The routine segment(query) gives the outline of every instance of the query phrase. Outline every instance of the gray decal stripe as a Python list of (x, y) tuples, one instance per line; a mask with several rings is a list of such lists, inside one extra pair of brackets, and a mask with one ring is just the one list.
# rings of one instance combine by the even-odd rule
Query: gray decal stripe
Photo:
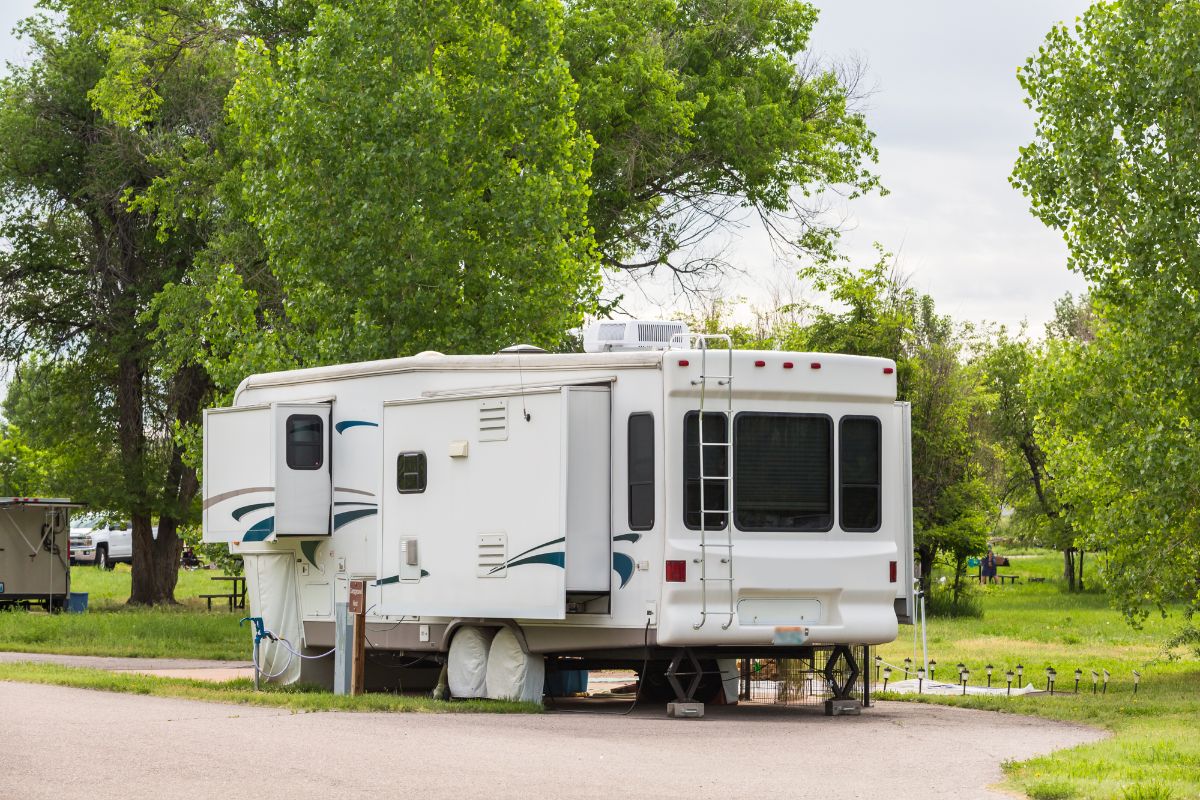
[(334, 486), (334, 492), (343, 492), (374, 497), (376, 495), (372, 492), (366, 491), (342, 487), (338, 487)]
[(273, 492), (275, 487), (251, 487), (220, 493), (207, 498), (203, 502), (203, 508), (207, 509), (213, 505), (236, 496), (253, 493), (262, 492)]

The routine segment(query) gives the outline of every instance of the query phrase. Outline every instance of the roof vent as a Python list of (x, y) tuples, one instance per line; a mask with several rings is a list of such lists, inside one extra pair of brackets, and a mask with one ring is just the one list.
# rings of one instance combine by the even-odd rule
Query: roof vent
[(549, 352), (541, 347), (529, 344), (514, 344), (498, 351), (499, 354), (545, 354)]
[(674, 321), (650, 320), (630, 320), (628, 321), (606, 321), (594, 323), (584, 331), (584, 351), (590, 353), (595, 353), (615, 351), (660, 350), (669, 349), (673, 336), (688, 333), (685, 323)]

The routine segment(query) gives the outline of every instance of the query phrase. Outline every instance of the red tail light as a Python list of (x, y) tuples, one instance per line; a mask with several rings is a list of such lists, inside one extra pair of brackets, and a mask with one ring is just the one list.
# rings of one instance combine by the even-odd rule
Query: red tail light
[(884, 367), (883, 369), (883, 373), (886, 374), (893, 374), (895, 368), (891, 367)]
[(891, 583), (897, 583), (897, 561), (889, 561), (889, 578)]
[(686, 582), (686, 561), (682, 560), (667, 560), (665, 563), (665, 582)]
[(689, 366), (689, 361), (685, 359), (681, 359), (677, 364), (681, 367), (685, 367)]

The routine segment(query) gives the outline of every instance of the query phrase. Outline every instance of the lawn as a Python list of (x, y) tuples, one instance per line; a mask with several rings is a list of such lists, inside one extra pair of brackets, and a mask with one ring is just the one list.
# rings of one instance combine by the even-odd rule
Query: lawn
[(89, 611), (84, 614), (49, 614), (17, 610), (0, 613), (0, 650), (88, 655), (249, 660), (251, 636), (247, 628), (239, 628), (238, 622), (244, 613), (229, 613), (224, 605), (214, 605), (214, 611), (208, 612), (200, 594), (227, 591), (228, 584), (209, 580), (216, 572), (207, 570), (181, 571), (175, 594), (181, 606), (162, 609), (137, 609), (124, 606), (129, 594), (131, 577), (128, 565), (118, 565), (110, 572), (86, 565), (72, 568), (72, 591), (89, 593)]
[[(979, 618), (931, 618), (928, 629), (929, 656), (938, 663), (937, 679), (953, 681), (959, 661), (970, 669), (972, 684), (984, 682), (984, 666), (994, 665), (994, 681), (1004, 686), (1004, 670), (1023, 664), (1027, 681), (1045, 688), (1045, 667), (1053, 666), (1058, 674), (1056, 694), (1014, 698), (996, 697), (900, 698), (1035, 715), (1107, 728), (1115, 734), (1111, 739), (1004, 767), (1011, 787), (1037, 800), (1084, 798), (1102, 800), (1182, 800), (1200, 796), (1200, 659), (1181, 649), (1171, 661), (1161, 647), (1180, 620), (1152, 615), (1140, 630), (1132, 628), (1108, 606), (1107, 598), (1100, 592), (1068, 594), (1057, 578), (1062, 556), (1043, 552), (1012, 559), (1012, 567), (1000, 571), (1030, 577), (1046, 577), (1046, 583), (980, 587), (979, 594), (983, 615)], [(901, 628), (901, 639), (879, 651), (893, 665), (914, 656), (913, 628)], [(1107, 695), (1092, 695), (1090, 671), (1108, 668), (1113, 675)], [(1074, 694), (1073, 672), (1078, 668), (1085, 674), (1078, 695)], [(1139, 691), (1133, 695), (1132, 671), (1143, 674)], [(1094, 586), (1097, 561), (1092, 558), (1087, 576)]]

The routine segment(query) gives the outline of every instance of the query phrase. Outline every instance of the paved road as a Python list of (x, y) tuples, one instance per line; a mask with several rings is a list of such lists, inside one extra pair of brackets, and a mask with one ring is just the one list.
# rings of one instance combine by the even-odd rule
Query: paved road
[(788, 797), (890, 800), (1005, 798), (983, 787), (1001, 778), (999, 763), (1101, 738), (1096, 730), (1016, 716), (901, 703), (881, 703), (858, 717), (827, 718), (806, 709), (747, 707), (712, 708), (704, 720), (667, 720), (659, 707), (640, 708), (628, 717), (606, 714), (482, 715), (306, 713), (0, 682), (0, 798), (118, 800), (251, 797), (261, 800), (344, 797), (563, 798), (677, 798)]

